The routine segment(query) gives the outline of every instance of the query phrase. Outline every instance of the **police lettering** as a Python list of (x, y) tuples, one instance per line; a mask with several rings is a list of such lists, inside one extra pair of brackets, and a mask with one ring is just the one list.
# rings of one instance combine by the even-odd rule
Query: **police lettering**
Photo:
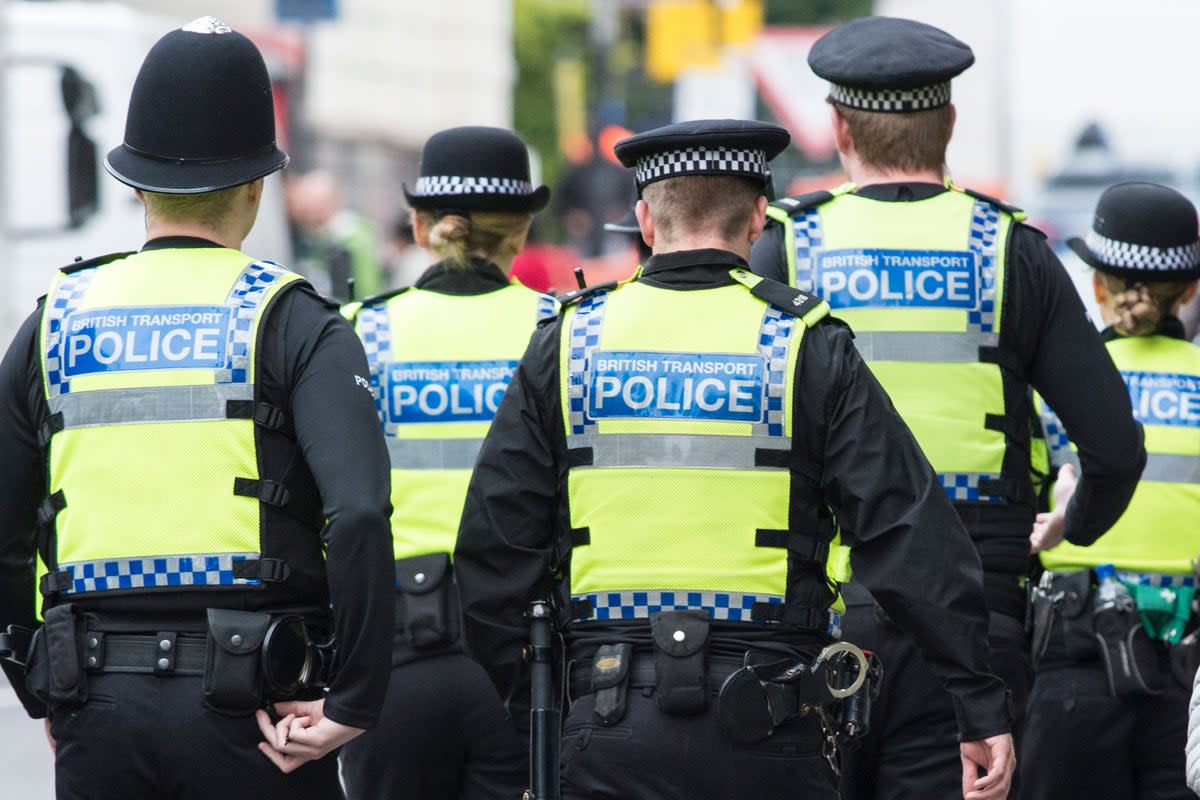
[(587, 378), (588, 414), (593, 418), (648, 417), (666, 418), (677, 417), (737, 421), (759, 421), (762, 415), (765, 365), (764, 358), (756, 355), (631, 352), (600, 351), (592, 356)]
[(489, 421), (494, 417), (516, 367), (515, 361), (482, 361), (478, 362), (402, 362), (389, 365), (387, 373), (387, 418), (394, 423), (449, 422), (468, 422)]
[(921, 307), (975, 308), (978, 304), (975, 255), (969, 252), (864, 249), (860, 250), (835, 250), (819, 253), (816, 260), (819, 292), (834, 307), (904, 306)]
[(1200, 427), (1200, 377), (1180, 374), (1140, 372), (1122, 372), (1129, 390), (1135, 418), (1147, 425), (1159, 425)]
[(223, 307), (107, 308), (69, 316), (63, 323), (64, 335), (61, 351), (64, 374), (68, 376), (110, 371), (186, 368), (218, 368), (225, 365), (229, 326), (229, 310)]

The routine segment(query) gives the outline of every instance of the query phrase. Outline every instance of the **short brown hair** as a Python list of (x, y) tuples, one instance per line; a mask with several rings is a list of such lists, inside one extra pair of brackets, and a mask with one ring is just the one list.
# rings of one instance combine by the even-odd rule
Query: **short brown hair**
[(219, 226), (231, 212), (238, 192), (243, 187), (240, 185), (216, 191), (191, 194), (168, 194), (143, 191), (146, 213), (148, 218), (172, 222), (196, 222), (211, 226)]
[(734, 176), (697, 176), (693, 175), (661, 180), (650, 184), (643, 189), (642, 195), (649, 208), (655, 226), (669, 239), (683, 232), (717, 231), (725, 240), (732, 240), (747, 224), (758, 198), (764, 194), (763, 183)]
[(867, 166), (882, 169), (915, 171), (930, 170), (940, 171), (944, 168), (946, 152), (953, 128), (953, 112), (950, 104), (934, 109), (902, 113), (873, 112), (850, 108), (833, 102), (836, 112), (847, 122), (857, 154)]

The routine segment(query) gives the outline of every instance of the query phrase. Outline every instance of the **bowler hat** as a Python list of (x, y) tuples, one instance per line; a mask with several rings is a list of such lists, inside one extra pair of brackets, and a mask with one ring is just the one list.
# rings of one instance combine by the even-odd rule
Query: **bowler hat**
[(215, 191), (253, 181), (286, 166), (289, 157), (276, 146), (274, 109), (270, 80), (261, 54), (249, 39), (209, 16), (164, 35), (149, 51), (136, 78), (128, 110), (124, 143), (108, 153), (105, 167), (119, 181), (142, 190), (171, 194), (192, 194)]
[(1189, 281), (1200, 277), (1200, 227), (1195, 206), (1178, 191), (1161, 185), (1144, 182), (1126, 182), (1109, 187), (1100, 197), (1094, 214), (1092, 229), (1082, 237), (1071, 237), (1066, 243), (1085, 263), (1100, 271), (1130, 280), (1161, 281)]
[(528, 151), (523, 141), (513, 132), (499, 128), (480, 126), (463, 126), (440, 131), (429, 138), (423, 149), (418, 178), (412, 190), (404, 186), (406, 199), (413, 208), (437, 210), (536, 212), (545, 207), (550, 197), (550, 189), (544, 185), (534, 188), (531, 182)]

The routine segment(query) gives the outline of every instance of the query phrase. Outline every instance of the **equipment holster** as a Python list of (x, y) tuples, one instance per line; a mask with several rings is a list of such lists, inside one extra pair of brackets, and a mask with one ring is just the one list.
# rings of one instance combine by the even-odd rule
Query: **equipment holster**
[(1106, 670), (1110, 691), (1116, 697), (1144, 696), (1161, 694), (1165, 687), (1162, 672), (1158, 664), (1158, 654), (1153, 643), (1148, 637), (1136, 611), (1131, 610), (1126, 613), (1096, 616), (1094, 636)]
[(411, 648), (419, 650), (452, 644), (458, 637), (458, 601), (452, 578), (449, 553), (441, 552), (406, 558), (396, 562), (397, 605), (396, 610), (397, 622), (402, 625)]
[(656, 679), (655, 697), (659, 708), (663, 713), (677, 715), (696, 714), (708, 706), (708, 691), (706, 686), (708, 645), (710, 622), (707, 612), (693, 610), (658, 612), (650, 616), (654, 648)]
[(86, 618), (74, 604), (60, 604), (44, 610), (44, 625), (34, 634), (26, 667), (26, 680), (29, 691), (49, 706), (74, 706), (86, 703), (88, 696), (88, 683), (82, 660), (80, 645), (86, 633)]
[(1061, 574), (1044, 573), (1041, 581), (1033, 593), (1031, 605), (1033, 618), (1031, 653), (1034, 667), (1041, 660), (1056, 628), (1060, 629), (1067, 656), (1075, 661), (1088, 661), (1098, 657), (1089, 600), (1092, 590), (1090, 569), (1077, 572)]
[(208, 625), (203, 690), (204, 704), (213, 710), (228, 716), (248, 716), (260, 706), (262, 697), (261, 649), (272, 620), (271, 614), (211, 608), (207, 612)]
[(601, 645), (593, 656), (591, 680), (591, 689), (595, 696), (593, 715), (596, 721), (603, 726), (613, 726), (623, 719), (627, 709), (627, 696), (633, 652), (633, 644), (623, 643)]

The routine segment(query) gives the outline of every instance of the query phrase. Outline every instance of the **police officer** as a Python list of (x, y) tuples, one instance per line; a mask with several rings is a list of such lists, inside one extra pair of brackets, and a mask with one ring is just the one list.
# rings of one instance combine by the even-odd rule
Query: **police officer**
[(415, 190), (405, 193), (412, 208), (416, 243), (442, 256), (413, 286), (366, 300), (352, 315), (366, 351), (391, 459), (393, 494), (392, 530), (397, 592), (397, 616), (390, 689), (380, 726), (343, 749), (343, 772), (350, 797), (427, 799), (519, 797), (526, 781), (525, 754), (517, 730), (483, 669), (464, 654), (450, 558), (471, 470), (482, 441), (538, 319), (554, 315), (555, 300), (509, 280), (508, 273), (525, 240), (534, 213), (546, 206), (550, 189), (531, 185), (526, 146), (513, 132), (489, 127), (459, 127), (437, 133), (425, 144)]
[[(969, 46), (935, 27), (908, 20), (872, 16), (838, 27), (814, 43), (808, 61), (816, 74), (830, 81), (831, 118), (841, 160), (851, 182), (836, 189), (780, 200), (768, 212), (773, 221), (751, 253), (752, 270), (822, 296), (855, 329), (855, 343), (920, 443), (977, 547), (985, 572), (992, 667), (1009, 685), (1018, 716), (1024, 706), (1030, 679), (1024, 630), (1030, 529), (1037, 507), (1031, 464), (1031, 384), (1047, 398), (1080, 444), (1083, 471), (1079, 491), (1067, 512), (1067, 538), (1082, 545), (1092, 542), (1116, 520), (1131, 496), (1141, 465), (1141, 440), (1122, 387), (1067, 275), (1039, 232), (1021, 223), (1025, 215), (1009, 205), (950, 183), (943, 166), (955, 119), (949, 82), (975, 61)], [(842, 789), (847, 798), (951, 797), (959, 792), (954, 713), (912, 638), (900, 632), (856, 582), (847, 589), (846, 636), (878, 652), (889, 671), (870, 737), (850, 759)]]
[[(679, 123), (626, 139), (616, 147), (622, 163), (636, 168), (638, 225), (654, 252), (637, 277), (615, 290), (584, 290), (569, 298), (562, 317), (537, 331), (483, 445), (469, 489), (455, 553), (468, 644), (517, 712), (528, 708), (528, 677), (521, 655), (529, 600), (549, 592), (565, 637), (569, 706), (562, 739), (564, 798), (835, 797), (839, 711), (824, 689), (836, 629), (837, 587), (846, 559), (901, 623), (923, 643), (955, 698), (963, 736), (964, 789), (970, 799), (1004, 797), (1014, 767), (1005, 689), (985, 668), (986, 617), (978, 559), (920, 450), (853, 348), (849, 333), (814, 296), (749, 274), (746, 259), (764, 224), (766, 165), (790, 140), (777, 125), (729, 120)], [(855, 659), (853, 675), (869, 672)]]
[[(1023, 791), (1030, 798), (1097, 797), (1146, 800), (1189, 797), (1181, 754), (1187, 738), (1187, 694), (1200, 659), (1200, 618), (1193, 614), (1196, 578), (1194, 567), (1200, 548), (1194, 520), (1200, 519), (1200, 349), (1186, 340), (1177, 310), (1195, 294), (1200, 273), (1200, 236), (1195, 206), (1172, 188), (1135, 181), (1112, 186), (1099, 198), (1091, 231), (1067, 243), (1095, 271), (1094, 289), (1106, 327), (1102, 335), (1127, 387), (1135, 418), (1144, 425), (1148, 461), (1125, 515), (1095, 543), (1085, 548), (1063, 541), (1063, 508), (1039, 516), (1032, 538), (1047, 572), (1036, 598), (1035, 656), (1040, 656), (1031, 697), (1022, 772)], [(1112, 567), (1136, 604), (1111, 631), (1105, 624), (1093, 584)], [(1047, 428), (1056, 462), (1076, 461), (1059, 421), (1047, 411)], [(1110, 644), (1115, 631), (1120, 646)]]
[[(123, 144), (108, 153), (106, 168), (146, 204), (147, 241), (140, 251), (93, 258), (62, 268), (6, 353), (0, 372), (0, 552), (4, 553), (0, 594), (6, 653), (26, 666), (4, 666), (30, 716), (49, 718), (59, 797), (340, 798), (336, 760), (322, 757), (374, 724), (386, 689), (392, 611), (386, 451), (375, 413), (363, 350), (348, 323), (295, 273), (237, 251), (254, 222), (266, 175), (285, 167), (288, 157), (275, 146), (272, 94), (264, 61), (250, 40), (210, 17), (166, 34), (150, 51), (136, 79)], [(39, 611), (44, 621), (31, 646), (21, 639)], [(262, 706), (279, 699), (274, 722)]]

